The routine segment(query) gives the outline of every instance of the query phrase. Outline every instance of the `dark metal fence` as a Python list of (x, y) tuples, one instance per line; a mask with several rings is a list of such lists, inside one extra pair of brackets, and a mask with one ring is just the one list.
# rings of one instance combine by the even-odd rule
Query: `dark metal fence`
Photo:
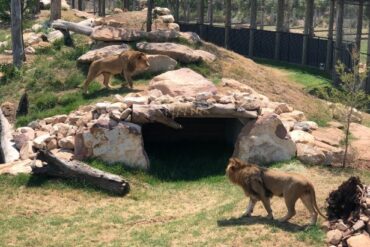
[[(279, 61), (297, 64), (302, 64), (302, 55), (304, 35), (302, 34), (285, 32), (281, 32), (279, 52)], [(275, 43), (276, 33), (275, 31), (255, 30), (254, 34), (253, 57), (260, 58), (271, 59), (275, 59)], [(334, 42), (323, 38), (315, 37), (308, 39), (307, 60), (306, 65), (324, 70), (326, 65), (327, 47), (328, 42), (332, 42), (334, 47)], [(232, 28), (230, 32), (229, 49), (242, 55), (247, 56), (249, 55), (249, 40), (250, 30), (247, 28)], [(225, 38), (225, 28), (207, 25), (203, 25), (203, 40), (213, 43), (219, 46), (224, 46)], [(344, 43), (341, 52), (340, 60), (349, 68), (352, 67), (351, 57), (352, 43)], [(200, 28), (199, 24), (180, 23), (180, 27), (181, 31), (188, 32), (188, 31), (200, 34)], [(330, 53), (330, 63), (332, 66), (333, 55)]]

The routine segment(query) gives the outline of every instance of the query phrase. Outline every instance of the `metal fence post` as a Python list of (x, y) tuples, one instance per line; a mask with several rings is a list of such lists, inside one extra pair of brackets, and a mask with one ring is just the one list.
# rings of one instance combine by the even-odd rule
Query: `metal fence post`
[(336, 63), (340, 60), (341, 56), (342, 47), (343, 35), (343, 24), (344, 4), (344, 0), (337, 0), (337, 7), (336, 26), (336, 36), (335, 49), (333, 63), (333, 72), (334, 84), (335, 86), (339, 86), (339, 78), (336, 72), (335, 67)]
[(326, 60), (325, 66), (327, 72), (330, 72), (332, 68), (333, 49), (333, 34), (334, 18), (334, 14), (335, 0), (330, 0), (329, 11), (329, 18), (328, 35)]
[(204, 36), (204, 25), (203, 27), (204, 23), (204, 0), (199, 0), (198, 5), (198, 22), (197, 22), (199, 26), (200, 36), (202, 39)]
[(229, 38), (231, 26), (231, 0), (225, 0), (225, 4), (226, 4), (225, 8), (226, 12), (225, 19), (225, 39), (224, 44), (227, 49), (229, 48)]

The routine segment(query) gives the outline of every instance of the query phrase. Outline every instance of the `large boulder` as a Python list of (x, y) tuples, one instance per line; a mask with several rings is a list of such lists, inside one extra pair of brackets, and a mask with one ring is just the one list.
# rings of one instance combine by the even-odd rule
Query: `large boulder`
[(266, 114), (268, 115), (261, 116), (256, 120), (248, 122), (244, 127), (238, 137), (235, 147), (234, 155), (245, 161), (260, 164), (265, 164), (287, 160), (289, 160), (296, 156), (296, 144), (291, 139), (287, 131), (276, 114)]
[[(347, 117), (348, 113), (348, 109), (342, 104), (338, 103), (334, 103), (328, 102), (329, 109), (330, 109), (334, 119), (341, 121), (344, 121)], [(356, 109), (354, 108), (352, 113), (351, 120), (352, 122), (361, 123), (363, 119), (362, 113)]]
[(324, 165), (322, 164), (328, 165), (326, 156), (323, 151), (316, 147), (311, 143), (297, 143), (297, 157), (302, 163), (306, 164), (319, 165)]
[(5, 174), (11, 175), (26, 174), (30, 174), (32, 171), (33, 161), (29, 159), (25, 160), (19, 160), (7, 163), (3, 165), (0, 165), (0, 175)]
[(77, 61), (83, 63), (90, 63), (94, 61), (105, 57), (114, 55), (118, 55), (125, 51), (127, 51), (131, 48), (126, 44), (123, 44), (119, 45), (115, 45), (107, 46), (102, 48), (89, 51), (83, 55), (79, 57)]
[(207, 92), (216, 93), (217, 89), (212, 82), (205, 78), (201, 75), (188, 68), (183, 68), (181, 69), (167, 72), (157, 76), (153, 78), (150, 82), (150, 89), (156, 89), (160, 90), (163, 94), (167, 94), (171, 96), (195, 96), (201, 92)]
[(134, 74), (139, 74), (143, 72), (156, 73), (169, 71), (175, 69), (177, 65), (177, 61), (173, 59), (168, 56), (164, 55), (147, 55), (149, 64), (149, 68), (144, 71), (138, 71)]
[(157, 54), (166, 55), (180, 62), (185, 63), (190, 63), (197, 62), (202, 60), (202, 58), (198, 53), (197, 55), (196, 51), (184, 45), (173, 43), (155, 43), (141, 42), (136, 45), (137, 49), (146, 53), (151, 54)]
[(19, 159), (20, 157), (19, 153), (14, 146), (14, 144), (12, 141), (13, 137), (12, 136), (12, 127), (9, 123), (7, 119), (2, 112), (1, 108), (0, 111), (0, 164), (5, 163), (12, 162)]
[(93, 157), (98, 158), (109, 163), (123, 163), (128, 166), (133, 168), (137, 168), (145, 170), (149, 169), (149, 161), (145, 152), (143, 142), (140, 126), (132, 123), (121, 122), (114, 126), (115, 124), (109, 121), (102, 122), (93, 125), (88, 131), (77, 133), (75, 140), (75, 158), (82, 159)]
[(356, 235), (349, 238), (347, 240), (348, 247), (366, 247), (370, 246), (370, 238), (368, 234), (358, 234), (360, 235)]

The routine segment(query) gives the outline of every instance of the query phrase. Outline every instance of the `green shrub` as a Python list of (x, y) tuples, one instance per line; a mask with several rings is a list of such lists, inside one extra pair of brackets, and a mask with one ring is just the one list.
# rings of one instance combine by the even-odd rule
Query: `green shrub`
[(56, 106), (58, 100), (57, 96), (53, 93), (44, 93), (35, 98), (35, 103), (36, 109), (40, 111), (53, 108)]
[(71, 73), (66, 79), (64, 85), (65, 83), (65, 88), (68, 89), (77, 88), (84, 80), (85, 79), (82, 74), (78, 73)]
[(62, 106), (66, 106), (76, 102), (80, 100), (82, 100), (82, 98), (81, 94), (75, 93), (70, 93), (62, 96), (58, 99), (58, 104)]

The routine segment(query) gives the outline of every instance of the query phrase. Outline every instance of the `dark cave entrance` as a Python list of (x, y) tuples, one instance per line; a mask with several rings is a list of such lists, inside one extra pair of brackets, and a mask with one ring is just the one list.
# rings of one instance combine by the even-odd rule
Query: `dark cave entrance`
[(176, 118), (176, 122), (180, 123), (184, 128), (177, 130), (158, 123), (147, 124), (143, 125), (142, 131), (144, 142), (144, 146), (151, 163), (150, 173), (162, 179), (171, 180), (191, 180), (213, 175), (219, 175), (224, 174), (228, 159), (232, 156), (235, 142), (243, 125), (238, 119), (226, 118)]

